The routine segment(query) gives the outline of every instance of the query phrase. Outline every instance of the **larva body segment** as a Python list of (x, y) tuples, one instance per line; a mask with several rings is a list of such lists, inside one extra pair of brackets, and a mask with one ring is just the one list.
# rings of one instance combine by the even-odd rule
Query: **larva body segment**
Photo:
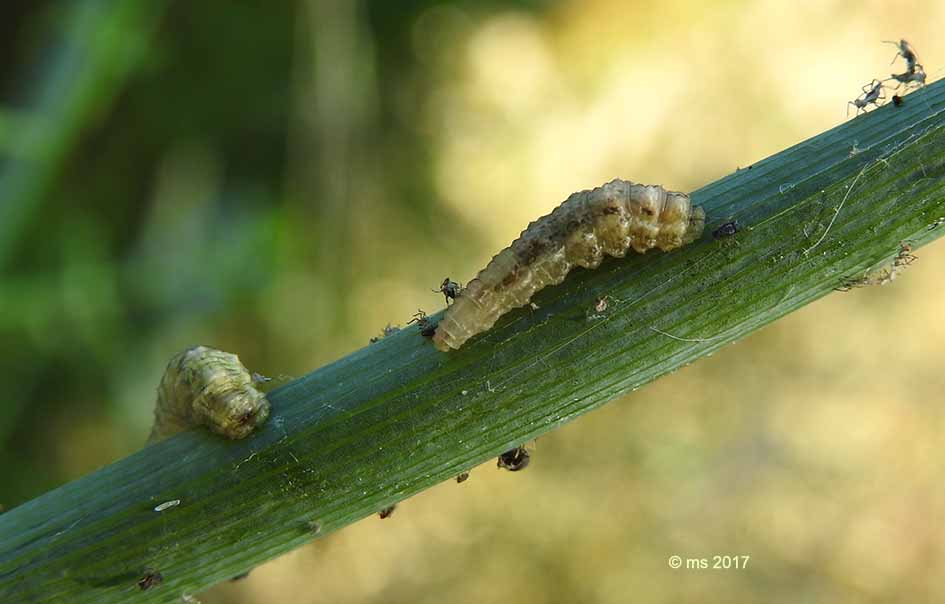
[(269, 416), (270, 406), (264, 394), (255, 388), (255, 380), (236, 355), (204, 346), (197, 346), (175, 355), (169, 363), (158, 388), (158, 396), (155, 408), (155, 419), (148, 442), (152, 443), (198, 425), (204, 425), (217, 433), (232, 439), (245, 438)]
[(432, 341), (440, 351), (457, 349), (468, 339), (491, 328), (500, 317), (511, 309), (526, 305), (534, 293), (547, 286), (561, 283), (573, 266), (597, 268), (605, 254), (622, 258), (630, 248), (641, 254), (654, 247), (669, 251), (696, 240), (702, 233), (706, 221), (702, 207), (693, 207), (688, 196), (682, 193), (669, 191), (658, 185), (643, 185), (616, 179), (600, 187), (574, 193), (551, 213), (531, 223), (509, 247), (499, 252), (455, 300), (438, 325)]

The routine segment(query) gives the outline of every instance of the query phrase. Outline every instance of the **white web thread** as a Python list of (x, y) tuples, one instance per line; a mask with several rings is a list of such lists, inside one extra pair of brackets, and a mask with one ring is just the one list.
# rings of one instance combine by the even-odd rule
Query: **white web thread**
[(810, 252), (822, 243), (829, 233), (841, 211), (861, 177), (870, 169), (880, 164), (888, 167), (888, 161), (906, 148), (920, 142), (930, 131), (938, 129), (943, 126), (930, 125), (918, 133), (912, 133), (905, 139), (894, 144), (892, 149), (885, 152), (877, 158), (866, 163), (848, 187), (840, 203), (834, 211), (834, 214), (818, 240), (811, 246), (803, 251), (804, 256), (808, 256)]

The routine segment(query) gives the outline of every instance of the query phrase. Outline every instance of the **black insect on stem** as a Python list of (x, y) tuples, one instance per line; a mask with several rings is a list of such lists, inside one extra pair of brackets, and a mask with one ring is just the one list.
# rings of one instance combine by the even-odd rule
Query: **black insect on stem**
[(497, 462), (497, 467), (501, 469), (505, 469), (512, 472), (516, 472), (524, 469), (530, 464), (530, 455), (524, 446), (519, 446), (500, 455)]
[(737, 220), (732, 220), (721, 225), (712, 231), (712, 235), (715, 240), (719, 240), (733, 236), (740, 230), (740, 226)]
[(451, 300), (455, 300), (460, 295), (462, 288), (461, 284), (451, 281), (449, 277), (446, 277), (438, 289), (431, 290), (435, 293), (441, 293), (444, 295), (447, 306), (449, 306)]
[(465, 482), (469, 477), (469, 472), (463, 472), (456, 476), (456, 482), (459, 483)]
[(898, 95), (894, 95), (892, 98), (893, 104), (897, 107), (901, 106), (903, 103), (903, 99), (902, 97)]
[(382, 330), (382, 335), (373, 337), (370, 339), (370, 343), (375, 343), (379, 341), (392, 335), (401, 330), (399, 325), (392, 326), (389, 322)]
[(415, 323), (417, 324), (421, 335), (425, 337), (432, 337), (434, 334), (436, 329), (436, 325), (431, 323), (426, 313), (422, 309), (418, 309), (418, 312), (414, 314), (412, 319), (406, 324), (409, 325)]
[(161, 573), (157, 571), (149, 571), (151, 570), (145, 572), (141, 579), (137, 583), (137, 585), (141, 591), (146, 591), (163, 583), (163, 577)]
[(396, 508), (396, 503), (380, 510), (378, 513), (379, 519), (384, 519), (388, 518), (392, 516)]

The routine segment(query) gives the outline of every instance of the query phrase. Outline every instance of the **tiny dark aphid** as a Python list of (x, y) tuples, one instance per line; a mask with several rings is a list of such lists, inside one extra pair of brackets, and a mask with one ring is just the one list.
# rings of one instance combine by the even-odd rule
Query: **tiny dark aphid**
[(912, 244), (908, 242), (901, 242), (899, 251), (893, 262), (894, 267), (899, 268), (899, 267), (908, 266), (918, 259), (918, 257), (911, 253), (914, 249)]
[(451, 281), (448, 276), (443, 281), (438, 289), (432, 290), (433, 292), (444, 294), (446, 303), (449, 306), (450, 300), (455, 300), (460, 295), (462, 288), (461, 284)]
[(530, 455), (524, 446), (519, 446), (502, 454), (498, 457), (497, 468), (505, 469), (512, 472), (516, 472), (524, 469), (530, 464)]
[(609, 305), (609, 296), (605, 295), (599, 298), (598, 298), (595, 304), (595, 311), (598, 313), (602, 313), (606, 311)]
[(456, 476), (456, 482), (459, 483), (465, 482), (469, 477), (469, 472), (463, 472)]
[(163, 577), (160, 572), (154, 571), (148, 571), (137, 583), (140, 590), (145, 591), (164, 582)]
[(850, 104), (857, 108), (857, 116), (861, 111), (865, 111), (868, 105), (872, 104), (878, 107), (879, 105), (878, 101), (885, 100), (883, 83), (879, 80), (873, 79), (870, 84), (865, 85), (861, 88), (862, 94), (857, 98), (848, 102), (847, 113), (848, 114)]
[(894, 41), (883, 41), (883, 43), (889, 43), (895, 45), (897, 48), (897, 52), (890, 64), (894, 63), (899, 56), (902, 56), (906, 62), (909, 70), (913, 70), (917, 62), (917, 55), (914, 49), (908, 41), (904, 39), (900, 39), (898, 42)]
[(921, 64), (917, 64), (901, 74), (892, 74), (886, 81), (893, 80), (897, 81), (896, 90), (905, 85), (907, 89), (914, 84), (918, 87), (924, 86), (927, 76)]
[(421, 328), (428, 323), (428, 318), (426, 313), (422, 309), (418, 309), (411, 320), (407, 322), (408, 325), (416, 323)]
[(892, 98), (893, 104), (897, 107), (901, 106), (903, 103), (903, 99), (902, 97), (898, 95), (894, 95)]
[(370, 343), (375, 343), (379, 341), (384, 338), (388, 337), (401, 330), (400, 329), (399, 325), (392, 326), (389, 322), (383, 329), (381, 337), (375, 336), (370, 339)]
[(436, 325), (431, 323), (426, 313), (419, 308), (418, 311), (407, 324), (408, 325), (415, 323), (417, 324), (420, 330), (420, 334), (425, 337), (432, 337), (434, 334), (436, 329)]
[(740, 230), (740, 226), (737, 220), (732, 220), (721, 225), (712, 232), (712, 235), (715, 240), (719, 240), (725, 238), (735, 235)]
[(391, 517), (394, 512), (396, 508), (396, 504), (395, 504), (382, 509), (378, 513), (380, 519), (385, 519)]

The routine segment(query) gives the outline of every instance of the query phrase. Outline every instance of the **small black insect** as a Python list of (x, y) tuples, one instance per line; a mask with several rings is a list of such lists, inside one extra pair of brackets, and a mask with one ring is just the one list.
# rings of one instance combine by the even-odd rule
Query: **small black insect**
[(384, 519), (388, 518), (392, 516), (396, 508), (396, 503), (380, 510), (378, 513), (380, 519)]
[(432, 290), (433, 292), (444, 294), (446, 303), (448, 306), (451, 300), (455, 300), (460, 295), (462, 288), (461, 284), (451, 281), (448, 276), (443, 281), (438, 289)]
[(140, 590), (145, 591), (162, 583), (163, 583), (163, 577), (160, 572), (154, 571), (147, 571), (144, 575), (137, 583)]
[(436, 330), (436, 325), (431, 322), (426, 313), (422, 309), (418, 309), (418, 312), (414, 314), (412, 319), (406, 324), (409, 325), (415, 323), (417, 324), (420, 330), (420, 334), (425, 337), (432, 337)]
[(892, 98), (893, 104), (897, 107), (901, 106), (903, 103), (903, 99), (902, 97), (898, 95), (894, 95)]
[(712, 232), (712, 235), (715, 240), (719, 240), (725, 238), (733, 236), (740, 230), (740, 226), (737, 220), (732, 220), (721, 225)]
[(498, 457), (497, 468), (505, 469), (512, 472), (516, 472), (524, 469), (530, 464), (530, 455), (524, 446), (519, 446), (502, 454)]
[(456, 476), (456, 481), (457, 483), (461, 483), (465, 481), (469, 478), (469, 472), (463, 472)]
[(392, 326), (389, 322), (382, 330), (382, 335), (373, 337), (370, 339), (370, 343), (375, 343), (379, 341), (384, 338), (388, 337), (401, 330), (399, 325)]

